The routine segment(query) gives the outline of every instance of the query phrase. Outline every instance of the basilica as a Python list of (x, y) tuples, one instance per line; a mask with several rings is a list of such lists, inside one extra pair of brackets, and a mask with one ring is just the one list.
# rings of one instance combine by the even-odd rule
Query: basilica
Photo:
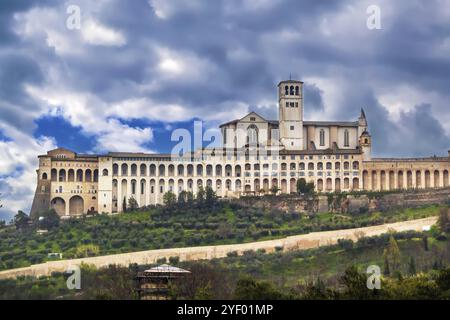
[(39, 157), (39, 167), (37, 171), (37, 186), (31, 210), (31, 216), (53, 207), (61, 217), (78, 216), (89, 212), (108, 213), (118, 213), (123, 211), (123, 203), (134, 197), (140, 207), (163, 203), (163, 196), (168, 190), (178, 194), (182, 191), (198, 192), (199, 188), (209, 186), (222, 198), (231, 198), (246, 195), (262, 195), (272, 192), (287, 194), (297, 192), (297, 181), (304, 178), (306, 182), (313, 182), (317, 192), (322, 193), (365, 190), (374, 191), (425, 188), (440, 188), (449, 186), (450, 157), (400, 158), (371, 158), (372, 143), (366, 116), (362, 108), (359, 118), (354, 121), (314, 121), (304, 120), (303, 81), (287, 80), (278, 83), (278, 120), (266, 119), (254, 112), (221, 125), (222, 143), (220, 147), (204, 148), (180, 155), (115, 152), (104, 154), (79, 154), (63, 148), (54, 149)]

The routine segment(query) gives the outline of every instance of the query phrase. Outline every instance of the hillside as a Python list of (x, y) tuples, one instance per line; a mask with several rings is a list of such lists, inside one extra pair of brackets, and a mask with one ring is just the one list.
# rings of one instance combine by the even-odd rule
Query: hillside
[(6, 228), (0, 230), (0, 270), (16, 268), (47, 261), (49, 253), (62, 253), (65, 259), (164, 248), (239, 243), (279, 238), (297, 234), (304, 234), (309, 232), (361, 227), (399, 221), (422, 218), (438, 214), (441, 206), (433, 205), (420, 208), (356, 214), (334, 214), (328, 213), (310, 214), (294, 212), (288, 213), (275, 209), (248, 207), (234, 203), (214, 201), (210, 203), (192, 203), (181, 206), (154, 207), (112, 216), (100, 215), (58, 222), (51, 226), (50, 232), (40, 235), (36, 233), (36, 225), (17, 230)]

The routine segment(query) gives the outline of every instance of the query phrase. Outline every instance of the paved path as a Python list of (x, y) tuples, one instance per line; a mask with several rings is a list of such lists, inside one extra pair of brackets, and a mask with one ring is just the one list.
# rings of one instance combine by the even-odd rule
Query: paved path
[(242, 255), (245, 251), (263, 249), (269, 253), (275, 251), (277, 247), (282, 247), (284, 251), (297, 250), (302, 250), (335, 244), (337, 243), (338, 239), (350, 239), (355, 240), (362, 235), (370, 237), (385, 233), (392, 229), (398, 232), (411, 230), (422, 231), (424, 227), (428, 227), (436, 223), (438, 217), (429, 217), (427, 218), (360, 228), (320, 232), (316, 232), (279, 239), (240, 244), (162, 249), (110, 255), (77, 259), (53, 261), (22, 268), (0, 271), (0, 279), (13, 278), (20, 276), (47, 276), (54, 272), (64, 272), (71, 266), (83, 263), (94, 265), (99, 268), (114, 264), (124, 266), (134, 263), (141, 264), (151, 264), (162, 258), (179, 257), (180, 261), (201, 260), (226, 257), (229, 252), (237, 252), (238, 255)]

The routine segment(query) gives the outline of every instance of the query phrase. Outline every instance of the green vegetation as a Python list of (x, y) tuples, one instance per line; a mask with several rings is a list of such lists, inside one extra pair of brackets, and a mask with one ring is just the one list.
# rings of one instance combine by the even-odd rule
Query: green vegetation
[[(437, 240), (441, 230), (435, 227), (427, 233), (413, 232), (396, 233), (367, 238), (363, 237), (357, 242), (341, 242), (337, 245), (302, 251), (283, 252), (279, 251), (271, 254), (250, 251), (241, 256), (231, 254), (223, 259), (195, 262), (179, 262), (174, 258), (170, 263), (192, 271), (191, 275), (185, 279), (171, 283), (170, 296), (176, 299), (341, 299), (450, 299), (450, 267), (450, 242), (446, 240)], [(82, 275), (82, 287), (80, 291), (68, 290), (65, 285), (67, 275), (59, 274), (38, 279), (26, 278), (0, 281), (0, 299), (136, 299), (133, 280), (136, 273), (152, 266), (140, 266), (132, 265), (127, 268), (112, 266), (100, 269), (85, 265), (81, 267)], [(368, 290), (366, 268), (371, 265), (379, 265), (383, 272), (380, 290)], [(398, 260), (396, 265), (390, 263), (390, 273), (385, 273), (383, 252), (394, 250)], [(429, 248), (425, 248), (423, 240), (426, 234)]]
[[(49, 253), (62, 253), (64, 259), (80, 257), (86, 256), (101, 255), (164, 248), (239, 243), (271, 239), (318, 231), (363, 227), (367, 226), (426, 217), (439, 214), (440, 206), (429, 206), (421, 208), (359, 214), (334, 214), (330, 213), (308, 214), (293, 212), (288, 213), (278, 210), (266, 208), (245, 207), (232, 202), (218, 201), (213, 191), (207, 188), (200, 190), (195, 199), (191, 192), (181, 193), (177, 200), (168, 192), (164, 197), (167, 206), (146, 207), (113, 216), (101, 215), (59, 221), (54, 211), (45, 212), (31, 225), (27, 215), (20, 212), (15, 219), (16, 228), (9, 227), (0, 229), (0, 270), (22, 267), (47, 261)], [(46, 229), (49, 233), (37, 234), (36, 229)], [(91, 250), (84, 250), (86, 245), (92, 245)], [(133, 203), (129, 201), (128, 208), (133, 207)]]

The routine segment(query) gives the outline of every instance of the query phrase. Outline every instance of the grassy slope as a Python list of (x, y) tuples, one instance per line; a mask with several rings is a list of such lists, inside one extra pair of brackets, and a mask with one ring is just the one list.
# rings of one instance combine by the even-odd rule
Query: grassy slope
[(100, 216), (64, 222), (59, 227), (44, 235), (38, 235), (33, 231), (24, 232), (8, 229), (0, 230), (0, 270), (25, 266), (46, 261), (48, 252), (62, 252), (65, 258), (79, 257), (86, 253), (81, 249), (87, 245), (93, 245), (99, 250), (91, 253), (101, 255), (162, 248), (249, 242), (277, 238), (314, 231), (360, 227), (391, 222), (421, 218), (438, 214), (440, 206), (431, 206), (422, 208), (388, 212), (380, 212), (355, 216), (324, 213), (311, 217), (306, 215), (290, 214), (251, 208), (231, 208), (225, 205), (212, 214), (202, 213), (194, 209), (184, 214), (161, 214), (160, 208), (145, 212), (136, 212), (110, 216)]

